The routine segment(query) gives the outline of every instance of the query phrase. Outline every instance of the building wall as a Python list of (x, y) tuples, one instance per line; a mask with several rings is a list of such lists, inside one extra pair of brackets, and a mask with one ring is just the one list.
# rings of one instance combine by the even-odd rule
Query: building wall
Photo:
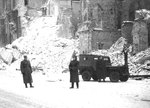
[[(92, 34), (92, 42), (91, 40), (92, 44), (92, 50), (105, 49), (109, 49), (112, 44), (121, 36), (120, 32), (116, 31), (105, 31), (101, 30), (103, 31), (93, 31)], [(99, 46), (100, 45), (102, 46)]]
[(3, 28), (3, 21), (4, 23), (2, 16), (1, 16), (3, 12), (3, 0), (0, 0), (0, 46), (2, 46), (3, 40), (2, 34)]
[(58, 34), (60, 37), (71, 38), (73, 34), (73, 30), (74, 28), (72, 24), (72, 11), (71, 4), (71, 0), (59, 0), (58, 3), (59, 11), (58, 24), (62, 26), (61, 27), (59, 31), (59, 34)]
[(1, 1), (0, 5), (1, 3), (0, 8), (1, 8), (0, 21), (0, 46), (4, 46), (8, 44), (9, 44), (16, 39), (21, 36), (20, 20), (20, 18), (18, 16), (18, 12), (17, 10), (13, 10), (17, 7), (18, 0), (1, 0), (0, 3)]
[(3, 9), (3, 0), (0, 0), (0, 17), (2, 15)]
[(138, 20), (134, 22), (132, 31), (133, 39), (133, 43), (134, 53), (138, 53), (137, 52), (145, 50), (147, 47), (148, 49), (148, 32), (147, 25), (146, 21), (142, 20)]
[(5, 45), (6, 38), (5, 37), (5, 33), (6, 35), (5, 30), (5, 19), (0, 19), (0, 47)]
[[(84, 32), (83, 32), (78, 36), (83, 38), (80, 38), (80, 43), (82, 47), (81, 46), (81, 51), (82, 53), (82, 48), (84, 49), (87, 48), (88, 52), (94, 50), (102, 49), (106, 49), (110, 48), (110, 46), (121, 36), (121, 32), (119, 31), (118, 30), (118, 7), (117, 5), (119, 1), (117, 3), (117, 0), (81, 0), (81, 7), (82, 23), (83, 25), (81, 26), (85, 26), (84, 25), (83, 23), (89, 21), (91, 22), (89, 31), (91, 31), (89, 35), (91, 35), (91, 38), (87, 37), (87, 32), (85, 35)], [(90, 46), (91, 49), (89, 51), (89, 46)], [(88, 41), (88, 43), (84, 43)], [(89, 44), (89, 40), (91, 43)]]
[(127, 42), (130, 44), (134, 43), (133, 42), (132, 30), (133, 26), (133, 22), (131, 21), (125, 21), (122, 23), (121, 30), (121, 36), (125, 38), (126, 40), (127, 38)]
[(128, 20), (133, 21), (135, 17), (134, 17), (136, 9), (137, 10), (142, 9), (146, 9), (150, 10), (150, 5), (149, 7), (150, 3), (150, 0), (123, 0), (122, 5), (122, 21), (130, 21)]
[(75, 30), (74, 31), (74, 35), (75, 33), (76, 32), (78, 28), (78, 24), (81, 23), (81, 12), (80, 1), (72, 1), (72, 17), (71, 21), (73, 25)]
[[(98, 49), (100, 43), (102, 46), (100, 47), (105, 49), (109, 48), (113, 43), (115, 39), (116, 40), (121, 36), (125, 37), (128, 41), (129, 44), (134, 44), (135, 48), (138, 42), (138, 51), (144, 50), (144, 49), (148, 47), (148, 43), (150, 46), (150, 42), (148, 42), (148, 38), (150, 41), (150, 37), (147, 36), (150, 34), (150, 26), (146, 27), (147, 26), (140, 23), (139, 25), (136, 23), (138, 22), (134, 22), (134, 28), (132, 23), (129, 22), (123, 23), (125, 21), (133, 21), (135, 20), (135, 11), (141, 9), (150, 9), (149, 4), (150, 6), (150, 0), (81, 0), (81, 7), (82, 23), (86, 21), (91, 21), (93, 25), (93, 29), (96, 28), (102, 29), (99, 31), (93, 31), (92, 34), (92, 41), (91, 46), (92, 44), (92, 50)], [(143, 31), (138, 31), (135, 26), (135, 25), (138, 25), (138, 27), (138, 28)], [(139, 27), (143, 25), (145, 27), (141, 28)], [(121, 32), (117, 30), (121, 28)], [(137, 32), (141, 32), (141, 34), (137, 34), (139, 33)], [(137, 33), (133, 33), (133, 31), (136, 32)], [(137, 40), (136, 38), (139, 36), (139, 37)], [(144, 35), (142, 38), (142, 34)]]
[(117, 20), (116, 22), (117, 16), (117, 9), (116, 0), (81, 0), (81, 6), (82, 10), (81, 8), (82, 14), (82, 22), (87, 21), (85, 20), (90, 20), (94, 21), (96, 26), (100, 27), (105, 30), (106, 29), (113, 30), (117, 29)]
[(28, 6), (36, 9), (37, 8), (41, 8), (43, 4), (44, 4), (49, 0), (28, 0)]
[(79, 39), (79, 50), (80, 54), (83, 54), (88, 53), (92, 51), (92, 44), (91, 46), (92, 40), (92, 32), (90, 31), (83, 31), (85, 32), (81, 32)]

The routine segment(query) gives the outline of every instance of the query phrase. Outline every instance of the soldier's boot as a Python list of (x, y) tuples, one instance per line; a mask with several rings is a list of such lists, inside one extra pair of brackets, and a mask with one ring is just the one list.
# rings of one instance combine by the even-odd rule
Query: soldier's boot
[(105, 82), (105, 79), (103, 79), (103, 82)]
[(25, 88), (28, 88), (27, 83), (25, 83)]
[(33, 87), (32, 83), (30, 83), (30, 87), (33, 88), (34, 86)]
[(71, 82), (71, 86), (72, 85), (70, 88), (70, 89), (74, 88), (74, 82)]
[(76, 84), (77, 88), (79, 88), (79, 83), (77, 81)]

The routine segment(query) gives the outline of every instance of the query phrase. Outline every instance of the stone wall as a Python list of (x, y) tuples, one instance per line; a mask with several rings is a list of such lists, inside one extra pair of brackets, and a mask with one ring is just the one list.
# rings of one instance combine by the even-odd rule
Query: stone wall
[(125, 38), (126, 40), (127, 38), (127, 42), (130, 44), (134, 43), (133, 42), (132, 31), (133, 26), (133, 22), (131, 21), (124, 21), (121, 27), (121, 36)]
[(4, 46), (11, 43), (13, 41), (20, 36), (20, 32), (19, 28), (20, 28), (19, 20), (20, 20), (18, 16), (18, 11), (16, 9), (17, 5), (16, 5), (18, 2), (18, 0), (1, 0), (0, 3), (0, 46)]
[(0, 0), (0, 46), (4, 45), (3, 44), (3, 35), (2, 34), (4, 33), (2, 33), (4, 26), (3, 22), (4, 24), (4, 21), (2, 16), (3, 12), (3, 2), (4, 1)]
[[(81, 51), (82, 53), (84, 49), (86, 53), (87, 52), (100, 49), (106, 49), (110, 48), (111, 45), (121, 36), (121, 32), (119, 31), (118, 30), (118, 5), (116, 4), (120, 3), (118, 0), (118, 2), (115, 0), (81, 0), (81, 10), (83, 29), (84, 27), (84, 22), (91, 22), (89, 26), (89, 27), (92, 27), (88, 29), (90, 32), (85, 32), (87, 30), (82, 30), (85, 31), (80, 34), (79, 33), (79, 37), (83, 37), (81, 38), (80, 39)], [(88, 37), (91, 36), (91, 38)], [(89, 35), (87, 34), (89, 33)], [(86, 42), (88, 43), (85, 43)]]
[(123, 0), (122, 3), (122, 21), (133, 21), (135, 18), (135, 11), (141, 9), (146, 9), (150, 10), (150, 5), (149, 7), (150, 3), (150, 0)]
[(29, 0), (29, 2), (28, 6), (36, 9), (37, 8), (41, 8), (43, 4), (44, 4), (49, 0)]
[(93, 31), (92, 34), (92, 42), (91, 40), (92, 46), (92, 50), (105, 49), (109, 49), (114, 42), (120, 37), (121, 37), (121, 33), (117, 31), (109, 31), (99, 30), (95, 30), (97, 31)]
[(0, 0), (0, 17), (2, 15), (3, 11), (3, 2), (4, 1)]
[(66, 38), (70, 38), (72, 34), (71, 33), (71, 29), (72, 25), (71, 20), (72, 15), (71, 11), (72, 13), (71, 8), (71, 1), (67, 0), (60, 0), (58, 3), (59, 10), (58, 23), (60, 26), (60, 27), (59, 31), (58, 36)]
[(92, 32), (88, 30), (88, 31), (81, 32), (79, 39), (79, 53), (82, 54), (88, 53), (92, 51), (92, 44), (91, 46), (92, 42), (92, 38), (91, 40), (92, 36)]
[(72, 1), (72, 16), (71, 21), (74, 28), (73, 33), (74, 37), (75, 36), (75, 32), (76, 32), (78, 28), (78, 24), (81, 23), (81, 12), (80, 1)]
[(150, 33), (149, 23), (150, 15), (150, 11), (146, 10), (147, 9), (143, 9), (141, 10), (137, 10), (135, 15), (135, 19), (132, 31), (133, 38), (133, 42), (134, 48), (135, 53), (146, 49), (150, 44), (150, 37), (149, 33)]
[(116, 22), (117, 17), (116, 0), (81, 0), (81, 4), (82, 18), (82, 22), (86, 21), (87, 20), (93, 20), (91, 21), (95, 22), (95, 26), (99, 27), (105, 30), (106, 29), (113, 30), (117, 29), (117, 20)]
[(4, 41), (6, 41), (5, 34), (6, 36), (5, 29), (5, 19), (0, 19), (0, 47), (4, 46), (6, 42)]
[(148, 49), (148, 32), (147, 25), (146, 21), (138, 19), (139, 20), (134, 21), (132, 32), (133, 38), (133, 45), (134, 53), (138, 53), (137, 52), (145, 50), (147, 47)]

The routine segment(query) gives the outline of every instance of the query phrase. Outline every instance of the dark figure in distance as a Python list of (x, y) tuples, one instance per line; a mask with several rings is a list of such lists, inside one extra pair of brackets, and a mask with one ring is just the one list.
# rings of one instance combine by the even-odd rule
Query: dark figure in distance
[(78, 69), (79, 62), (77, 60), (77, 56), (74, 56), (72, 61), (71, 61), (69, 65), (70, 77), (70, 81), (72, 85), (70, 88), (74, 88), (74, 81), (76, 84), (77, 88), (79, 88), (79, 82)]
[(128, 64), (128, 54), (129, 50), (126, 44), (125, 46), (124, 44), (122, 53), (124, 54), (124, 59), (126, 67)]
[(106, 71), (105, 62), (105, 60), (104, 62), (102, 58), (100, 61), (99, 59), (96, 63), (96, 67), (98, 72), (97, 73), (98, 78), (98, 82), (102, 82), (101, 81), (102, 78), (105, 83), (106, 74), (105, 76)]
[[(123, 64), (127, 67), (128, 67), (128, 54), (129, 50), (126, 44), (123, 46), (122, 54), (124, 54), (124, 58), (125, 64)], [(128, 69), (128, 68), (124, 68), (127, 69)], [(127, 71), (129, 70), (125, 70)]]
[(32, 72), (32, 68), (30, 62), (27, 58), (27, 56), (24, 56), (24, 60), (22, 62), (21, 60), (21, 65), (20, 66), (21, 72), (23, 76), (23, 80), (26, 88), (28, 87), (27, 85), (29, 82), (31, 89), (33, 87), (32, 84), (33, 80), (32, 82), (32, 75), (31, 77)]

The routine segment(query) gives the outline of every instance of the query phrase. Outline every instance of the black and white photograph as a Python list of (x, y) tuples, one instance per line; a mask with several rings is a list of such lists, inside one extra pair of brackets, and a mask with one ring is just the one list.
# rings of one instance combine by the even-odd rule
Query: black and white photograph
[(150, 0), (0, 0), (0, 108), (150, 108)]

